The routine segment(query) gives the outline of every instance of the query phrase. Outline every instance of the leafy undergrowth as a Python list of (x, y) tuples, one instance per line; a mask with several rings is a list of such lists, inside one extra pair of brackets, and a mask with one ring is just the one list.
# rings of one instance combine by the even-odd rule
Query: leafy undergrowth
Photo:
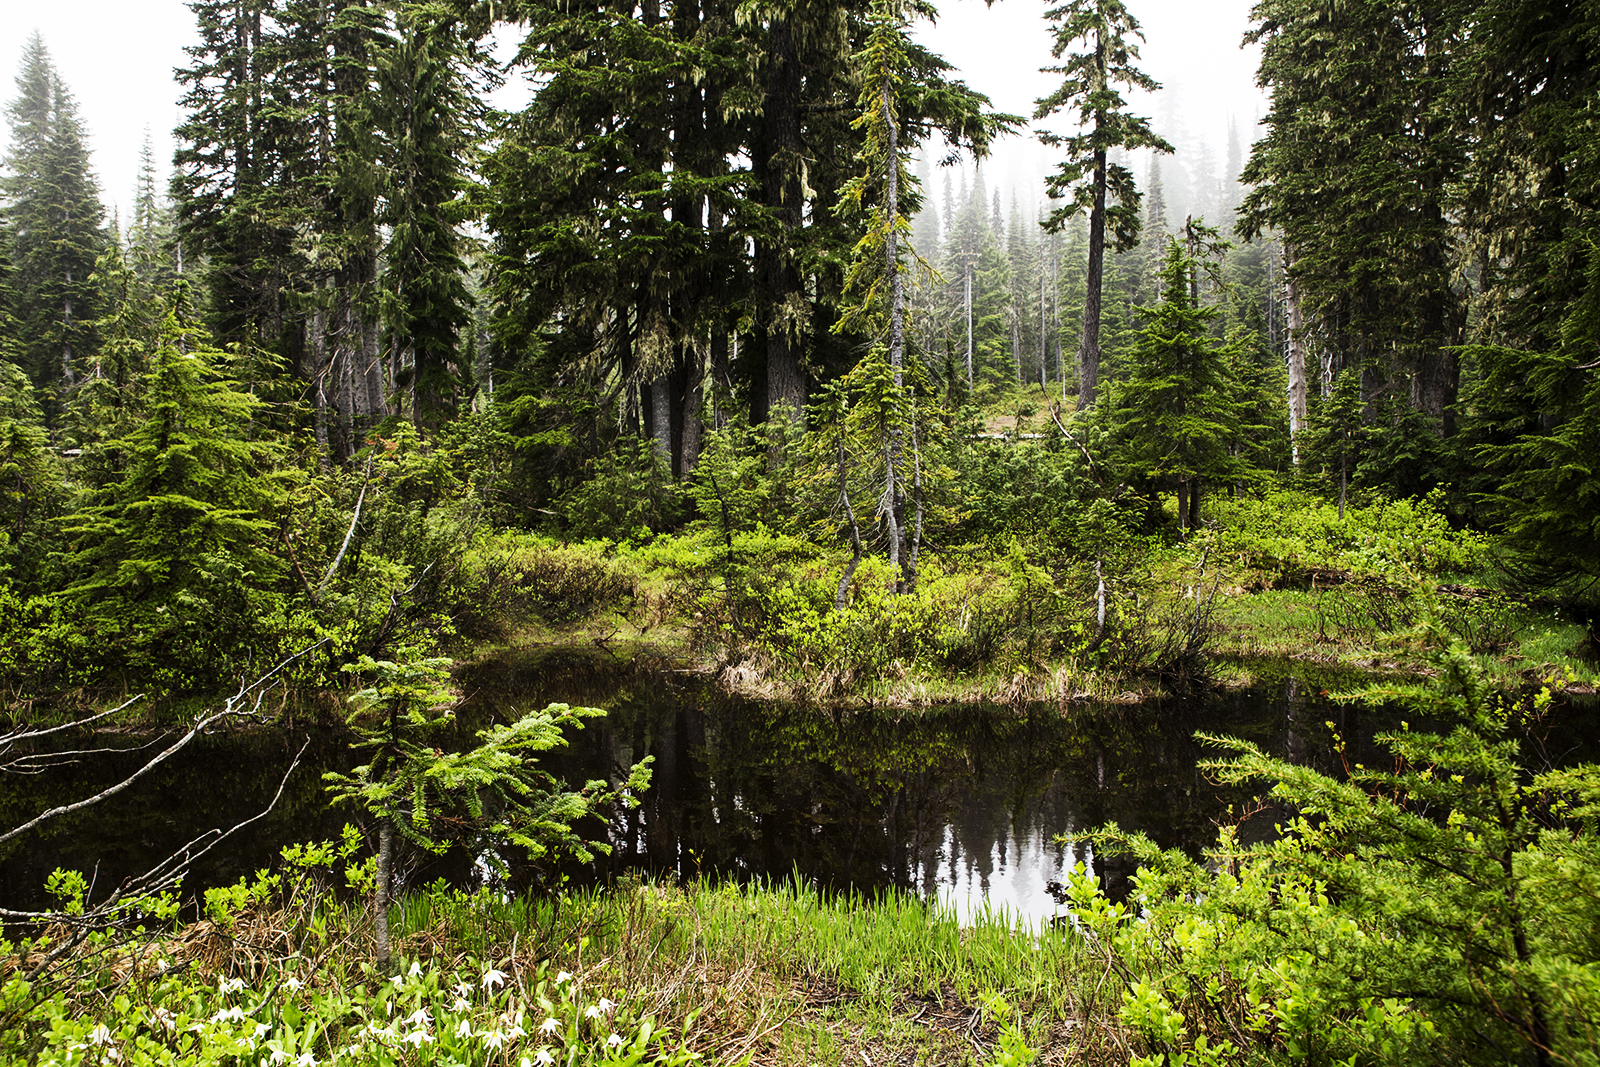
[(1178, 544), (1124, 535), (1112, 539), (1095, 559), (1065, 547), (1007, 537), (923, 551), (913, 592), (901, 594), (888, 561), (869, 555), (855, 565), (843, 549), (767, 528), (567, 545), (544, 539), (506, 536), (481, 550), (482, 622), (472, 629), (486, 643), (639, 643), (688, 657), (741, 695), (819, 702), (863, 700), (899, 706), (1131, 699), (1208, 680), (1211, 654), (1290, 656), (1382, 673), (1427, 672), (1422, 623), (1434, 615), (1507, 685), (1563, 677), (1577, 688), (1594, 684), (1598, 672), (1575, 657), (1584, 632), (1489, 585), (1490, 538), (1450, 527), (1435, 497), (1337, 507), (1305, 494), (1278, 491), (1256, 499), (1213, 499), (1207, 526)]

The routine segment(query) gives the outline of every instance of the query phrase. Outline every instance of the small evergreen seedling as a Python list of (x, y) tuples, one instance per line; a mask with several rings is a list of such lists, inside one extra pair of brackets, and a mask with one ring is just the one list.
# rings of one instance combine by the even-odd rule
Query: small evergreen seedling
[(441, 816), (450, 814), (452, 827), (475, 829), (526, 849), (533, 860), (565, 849), (585, 863), (610, 847), (601, 842), (585, 842), (572, 828), (577, 820), (614, 800), (636, 805), (635, 793), (649, 786), (649, 758), (634, 766), (625, 782), (614, 788), (604, 781), (589, 781), (580, 792), (571, 791), (535, 763), (536, 754), (564, 745), (563, 728), (606, 713), (601, 709), (554, 704), (509, 723), (477, 731), (477, 744), (460, 752), (448, 752), (437, 743), (454, 722), (454, 701), (448, 687), (448, 658), (420, 658), (380, 661), (364, 656), (346, 669), (374, 679), (355, 696), (351, 724), (361, 737), (357, 747), (372, 749), (372, 759), (346, 775), (331, 771), (324, 776), (337, 801), (360, 803), (377, 820), (379, 836), (374, 906), (377, 962), (381, 969), (389, 967), (388, 892), (392, 871), (394, 831), (430, 851), (441, 851), (450, 843)]

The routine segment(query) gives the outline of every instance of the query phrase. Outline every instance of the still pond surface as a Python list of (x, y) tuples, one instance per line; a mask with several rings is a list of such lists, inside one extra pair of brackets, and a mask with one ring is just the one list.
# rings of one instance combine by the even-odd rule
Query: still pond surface
[[(558, 701), (608, 708), (549, 760), (570, 781), (609, 777), (645, 755), (654, 755), (654, 782), (638, 810), (616, 814), (607, 828), (615, 853), (598, 861), (600, 878), (642, 868), (663, 876), (807, 877), (827, 886), (873, 891), (894, 887), (941, 899), (964, 915), (985, 906), (1036, 919), (1057, 911), (1046, 887), (1088, 854), (1075, 835), (1109, 822), (1195, 853), (1214, 840), (1218, 825), (1250, 807), (1251, 791), (1219, 789), (1196, 765), (1216, 753), (1194, 738), (1197, 731), (1249, 739), (1269, 752), (1336, 774), (1332, 728), (1353, 741), (1359, 759), (1374, 731), (1396, 725), (1393, 713), (1328, 701), (1333, 679), (1280, 665), (1274, 680), (1246, 688), (1132, 704), (973, 708), (910, 712), (866, 707), (830, 712), (728, 697), (697, 675), (635, 660), (547, 650), (509, 655), (462, 670), (464, 726)], [(271, 864), (286, 843), (335, 837), (356, 812), (329, 809), (320, 774), (354, 762), (341, 737), (325, 730), (257, 729), (203, 738), (126, 793), (0, 851), (0, 903), (15, 908), (39, 906), (44, 880), (56, 866), (77, 867), (93, 878), (96, 897), (213, 826), (232, 826), (262, 809), (303, 743), (310, 742), (274, 811), (198, 862), (189, 886), (226, 884)], [(131, 752), (101, 756), (44, 776), (1, 782), (0, 822), (14, 826), (40, 810), (103, 789), (142, 758)], [(471, 877), (470, 856), (412, 857), (411, 881)], [(1594, 738), (1595, 706), (1571, 708), (1560, 734)], [(1127, 863), (1104, 855), (1094, 865), (1114, 891), (1126, 883)], [(1552, 736), (1538, 762), (1571, 762), (1571, 746)], [(1247, 837), (1272, 833), (1270, 814), (1245, 825)]]

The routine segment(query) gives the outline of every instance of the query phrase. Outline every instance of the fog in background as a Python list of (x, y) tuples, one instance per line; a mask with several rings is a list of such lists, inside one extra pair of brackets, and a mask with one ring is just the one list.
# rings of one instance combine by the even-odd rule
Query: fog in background
[[(170, 132), (182, 116), (173, 69), (189, 63), (182, 48), (195, 40), (193, 15), (181, 0), (80, 0), (25, 9), (23, 3), (0, 4), (0, 95), (7, 103), (17, 96), (14, 80), (25, 43), (35, 28), (41, 33), (54, 64), (78, 102), (107, 210), (130, 214), (141, 145), (148, 129), (159, 173), (169, 173), (174, 145)], [(1171, 219), (1182, 220), (1187, 186), (1225, 171), (1229, 124), (1234, 122), (1246, 153), (1266, 103), (1253, 81), (1258, 49), (1240, 49), (1252, 0), (1129, 0), (1146, 36), (1140, 66), (1165, 86), (1159, 93), (1132, 100), (1136, 112), (1153, 117), (1157, 130), (1179, 147), (1178, 155), (1161, 161)], [(1059, 78), (1038, 71), (1054, 63), (1042, 0), (944, 0), (937, 26), (917, 26), (916, 37), (956, 66), (967, 84), (991, 97), (997, 109), (1031, 119), (1035, 100), (1052, 91)], [(1056, 158), (1030, 134), (1004, 139), (985, 168), (986, 188), (1000, 191), (1007, 210), (1014, 194), (1028, 217), (1043, 199), (1043, 177)], [(509, 108), (527, 97), (528, 86), (518, 78), (501, 90), (496, 102)], [(928, 192), (936, 203), (942, 192), (943, 172), (934, 171)], [(1143, 185), (1148, 164), (1134, 159), (1134, 170)], [(1058, 115), (1052, 128), (1066, 133), (1068, 117)], [(971, 183), (971, 164), (960, 168)]]

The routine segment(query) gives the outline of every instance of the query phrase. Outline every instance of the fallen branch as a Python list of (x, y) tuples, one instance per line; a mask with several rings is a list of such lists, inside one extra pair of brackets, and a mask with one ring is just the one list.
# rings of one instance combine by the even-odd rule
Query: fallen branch
[[(48, 820), (88, 808), (120, 793), (188, 745), (192, 739), (219, 721), (257, 711), (273, 680), (283, 669), (325, 642), (319, 641), (287, 658), (253, 681), (241, 684), (239, 691), (227, 699), (222, 709), (197, 719), (185, 734), (119, 782), (90, 797), (50, 809), (0, 835), (0, 845), (39, 826)], [(131, 700), (117, 708), (65, 726), (0, 737), (0, 746), (8, 747), (17, 740), (41, 736), (74, 726), (80, 726), (100, 720), (130, 705)]]

